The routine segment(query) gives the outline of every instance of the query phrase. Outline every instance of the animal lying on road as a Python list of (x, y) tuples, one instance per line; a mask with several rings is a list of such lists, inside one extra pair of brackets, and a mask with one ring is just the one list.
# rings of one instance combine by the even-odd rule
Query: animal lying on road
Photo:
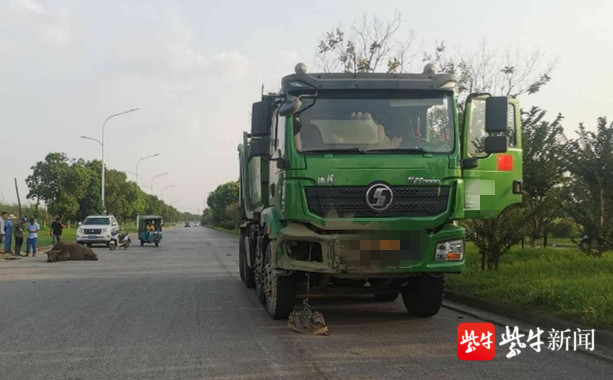
[(98, 260), (98, 258), (91, 248), (76, 243), (64, 242), (60, 242), (53, 246), (51, 250), (46, 252), (48, 257), (47, 261), (50, 262), (60, 261), (75, 260)]

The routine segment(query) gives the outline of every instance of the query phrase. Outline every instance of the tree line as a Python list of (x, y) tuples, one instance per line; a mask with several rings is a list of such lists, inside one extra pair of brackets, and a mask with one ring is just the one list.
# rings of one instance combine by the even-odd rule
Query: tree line
[[(47, 154), (45, 158), (31, 167), (32, 171), (25, 180), (29, 191), (25, 197), (33, 202), (22, 211), (23, 216), (30, 216), (44, 220), (48, 217), (58, 216), (67, 222), (74, 222), (81, 221), (89, 215), (103, 214), (103, 210), (100, 191), (101, 187), (101, 161), (97, 160), (88, 161), (81, 159), (70, 158), (65, 153), (53, 152)], [(107, 213), (112, 214), (122, 223), (135, 220), (137, 215), (150, 214), (160, 215), (168, 222), (194, 219), (189, 213), (183, 213), (167, 204), (157, 197), (143, 192), (135, 182), (127, 180), (125, 172), (106, 168), (105, 173), (105, 202)], [(5, 205), (8, 209), (18, 213), (16, 205)]]

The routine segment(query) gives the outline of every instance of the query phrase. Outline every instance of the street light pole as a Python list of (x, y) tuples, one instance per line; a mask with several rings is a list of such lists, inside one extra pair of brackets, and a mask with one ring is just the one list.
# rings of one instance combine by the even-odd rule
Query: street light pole
[(107, 122), (112, 118), (132, 112), (139, 110), (139, 108), (135, 108), (108, 116), (103, 123), (102, 128), (102, 137), (101, 141), (102, 149), (102, 157), (101, 180), (101, 200), (102, 206), (104, 213), (106, 213), (105, 198), (105, 164), (104, 133), (105, 128)]
[(142, 157), (137, 161), (136, 168), (136, 182), (138, 186), (138, 171), (139, 163), (143, 160), (150, 158), (155, 157), (160, 155), (160, 153), (156, 153), (151, 155)]
[(163, 202), (163, 198), (164, 190), (166, 190), (168, 188), (172, 188), (176, 186), (174, 185), (169, 185), (167, 186), (166, 186), (162, 189), (161, 194), (161, 199)]
[(164, 172), (166, 173), (159, 174), (153, 177), (151, 181), (151, 185), (150, 189), (151, 191), (151, 195), (153, 195), (153, 183), (156, 178), (163, 176), (168, 174), (168, 172)]

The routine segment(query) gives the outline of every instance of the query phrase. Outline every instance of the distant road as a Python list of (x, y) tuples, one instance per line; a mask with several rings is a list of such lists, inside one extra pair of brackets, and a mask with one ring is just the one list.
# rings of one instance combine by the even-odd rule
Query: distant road
[(496, 358), (490, 362), (462, 362), (456, 358), (456, 330), (458, 323), (480, 320), (448, 309), (429, 319), (413, 319), (408, 317), (400, 300), (390, 303), (376, 303), (369, 300), (321, 300), (312, 303), (324, 314), (331, 333), (325, 337), (301, 335), (290, 330), (283, 321), (271, 321), (251, 290), (244, 287), (238, 275), (236, 238), (224, 233), (199, 227), (166, 230), (161, 247), (145, 246), (112, 252), (98, 247), (99, 262), (45, 263), (46, 256), (0, 263), (0, 379), (197, 379), (213, 377), (226, 378), (431, 378), (435, 379), (458, 378), (478, 379), (495, 378), (581, 378), (600, 379), (611, 378), (613, 364), (579, 352), (534, 352), (526, 347), (518, 358), (506, 359), (507, 347), (497, 349)]

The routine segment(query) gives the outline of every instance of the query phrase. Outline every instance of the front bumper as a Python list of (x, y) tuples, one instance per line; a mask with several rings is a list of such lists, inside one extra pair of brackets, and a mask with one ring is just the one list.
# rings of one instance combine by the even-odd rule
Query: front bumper
[[(277, 252), (275, 265), (279, 269), (334, 274), (347, 274), (389, 277), (390, 276), (417, 273), (460, 273), (464, 266), (464, 260), (435, 262), (434, 256), (437, 243), (457, 239), (465, 239), (465, 229), (450, 223), (437, 230), (401, 231), (370, 231), (366, 232), (346, 231), (329, 232), (315, 231), (300, 223), (291, 223), (279, 231), (278, 239), (271, 241), (273, 252)], [(321, 254), (317, 255), (316, 260), (295, 259), (295, 253), (290, 253), (290, 246), (296, 242), (313, 242), (321, 245)], [(364, 242), (376, 242), (378, 250), (364, 250)], [(402, 246), (398, 249), (389, 247), (391, 240)], [(380, 241), (386, 242), (379, 246)]]
[(82, 244), (107, 244), (113, 239), (109, 236), (101, 235), (81, 235), (77, 234), (76, 241), (77, 243)]

